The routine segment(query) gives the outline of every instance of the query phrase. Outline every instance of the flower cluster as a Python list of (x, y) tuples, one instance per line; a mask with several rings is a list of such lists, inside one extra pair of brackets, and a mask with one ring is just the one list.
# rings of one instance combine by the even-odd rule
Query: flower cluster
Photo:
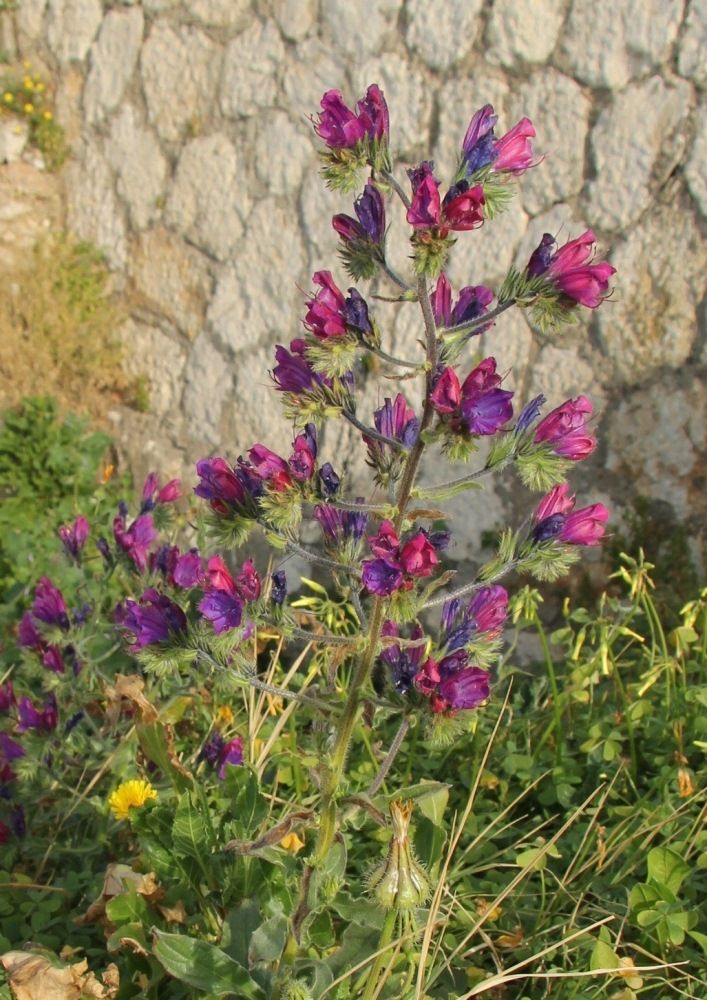
[(368, 538), (370, 549), (376, 558), (364, 560), (362, 564), (362, 582), (367, 591), (378, 596), (390, 596), (398, 590), (411, 590), (416, 580), (430, 576), (439, 562), (438, 551), (446, 547), (448, 535), (433, 536), (424, 529), (411, 533), (401, 541), (391, 521), (383, 520), (376, 535)]
[(430, 400), (434, 408), (455, 433), (464, 432), (472, 435), (485, 436), (493, 435), (512, 418), (513, 410), (511, 402), (513, 391), (501, 389), (502, 377), (497, 372), (497, 361), (491, 356), (483, 361), (473, 369), (461, 384), (454, 368), (449, 366), (443, 369), (436, 381)]

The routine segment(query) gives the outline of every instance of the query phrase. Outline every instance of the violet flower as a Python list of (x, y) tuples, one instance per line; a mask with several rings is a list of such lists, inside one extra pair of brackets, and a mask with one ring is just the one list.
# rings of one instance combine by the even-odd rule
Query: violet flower
[[(425, 655), (426, 643), (422, 641), (425, 635), (419, 624), (415, 624), (410, 633), (409, 640), (418, 641), (419, 645), (409, 646), (402, 646), (395, 644), (385, 646), (380, 655), (380, 659), (389, 669), (394, 687), (399, 694), (407, 694), (412, 686), (415, 675), (419, 672), (421, 662)], [(401, 636), (398, 627), (393, 621), (385, 621), (381, 630), (381, 636), (389, 638)]]
[(139, 603), (129, 598), (116, 611), (116, 621), (120, 626), (133, 633), (131, 651), (136, 651), (147, 646), (162, 643), (187, 631), (187, 619), (181, 608), (173, 601), (153, 588), (148, 588), (142, 595)]
[(536, 444), (547, 443), (551, 445), (553, 452), (559, 456), (574, 461), (583, 459), (593, 452), (597, 443), (596, 438), (587, 432), (587, 421), (592, 412), (592, 404), (585, 396), (581, 395), (573, 399), (569, 399), (553, 410), (538, 424), (533, 440)]
[(496, 373), (496, 360), (488, 357), (473, 369), (461, 385), (453, 367), (446, 367), (438, 378), (430, 398), (433, 407), (444, 416), (448, 416), (451, 427), (455, 430), (462, 430), (478, 436), (489, 436), (495, 434), (513, 415), (511, 400), (514, 392), (500, 389), (502, 378)]
[(288, 464), (285, 460), (261, 443), (257, 443), (248, 451), (248, 457), (256, 476), (262, 481), (266, 483), (279, 493), (293, 486)]
[(32, 609), (34, 617), (47, 624), (57, 626), (64, 631), (69, 631), (70, 623), (64, 598), (60, 590), (53, 585), (49, 578), (43, 576), (37, 584)]
[(508, 610), (508, 593), (501, 585), (489, 585), (479, 589), (465, 606), (459, 598), (446, 602), (443, 606), (441, 620), (441, 641), (448, 653), (464, 647), (478, 636), (483, 636), (487, 639), (494, 639), (499, 636), (506, 619)]
[(221, 634), (226, 631), (236, 628), (241, 624), (244, 606), (241, 597), (236, 593), (231, 594), (223, 590), (214, 590), (206, 593), (199, 603), (198, 607), (203, 617), (210, 621), (216, 634)]
[(37, 709), (27, 695), (19, 698), (17, 707), (18, 713), (18, 722), (17, 731), (21, 733), (31, 729), (43, 732), (51, 732), (56, 728), (58, 720), (58, 712), (56, 697), (52, 694), (47, 697), (41, 710)]
[(315, 132), (332, 150), (353, 148), (364, 138), (380, 141), (387, 140), (389, 132), (389, 118), (387, 105), (383, 93), (376, 84), (369, 86), (364, 97), (356, 103), (356, 113), (345, 104), (341, 92), (334, 89), (327, 91), (323, 96), (320, 103), (322, 109), (315, 123)]
[(214, 731), (211, 736), (202, 747), (198, 757), (199, 761), (205, 760), (212, 768), (219, 767), (218, 776), (221, 781), (225, 779), (225, 770), (228, 765), (240, 766), (243, 762), (243, 739), (238, 737), (226, 742), (218, 731)]
[(140, 572), (144, 572), (147, 567), (149, 548), (157, 537), (157, 534), (151, 514), (141, 514), (126, 531), (124, 516), (120, 514), (113, 520), (113, 534), (118, 545), (128, 556)]
[(527, 403), (521, 412), (517, 420), (514, 430), (516, 436), (523, 434), (532, 425), (539, 415), (542, 407), (546, 401), (546, 397), (540, 394)]
[(442, 201), (439, 191), (439, 181), (434, 177), (433, 166), (429, 161), (425, 161), (413, 170), (408, 171), (412, 187), (411, 205), (406, 214), (407, 222), (416, 229), (437, 229), (441, 237), (446, 237), (449, 230), (464, 231), (478, 228), (484, 222), (483, 209), (485, 198), (482, 185), (471, 186), (467, 180), (463, 179), (452, 186)]
[(372, 334), (372, 327), (369, 317), (367, 304), (355, 288), (350, 288), (347, 298), (335, 283), (329, 271), (318, 271), (313, 275), (312, 282), (321, 288), (312, 299), (307, 300), (307, 312), (304, 323), (308, 330), (318, 339), (323, 340), (345, 335), (350, 329), (362, 334)]
[(295, 439), (293, 443), (293, 451), (288, 464), (291, 477), (299, 482), (307, 482), (313, 477), (316, 466), (316, 461), (318, 449), (316, 428), (314, 424), (308, 422), (302, 432)]
[(79, 515), (71, 525), (62, 525), (58, 530), (58, 534), (67, 555), (72, 561), (78, 563), (84, 546), (90, 531), (90, 527), (86, 518)]
[(5, 712), (10, 710), (16, 703), (16, 699), (12, 682), (13, 681), (9, 680), (0, 685), (0, 712)]
[[(431, 306), (436, 325), (441, 328), (449, 328), (478, 318), (486, 313), (495, 294), (487, 286), (467, 286), (461, 289), (456, 303), (452, 304), (452, 287), (443, 271), (442, 272), (430, 297)], [(486, 331), (493, 324), (490, 323), (475, 330), (473, 335), (479, 335)]]
[(281, 606), (285, 601), (287, 594), (287, 580), (285, 570), (278, 570), (271, 574), (271, 582), (270, 597), (273, 603), (277, 606)]
[(531, 140), (537, 134), (530, 118), (524, 117), (498, 140), (494, 135), (497, 118), (491, 105), (487, 104), (474, 114), (468, 127), (462, 146), (462, 157), (466, 176), (470, 177), (482, 168), (490, 166), (493, 172), (501, 172), (520, 175), (541, 161), (534, 159)]
[(354, 203), (355, 218), (345, 214), (337, 214), (332, 219), (332, 226), (344, 242), (360, 242), (364, 244), (381, 245), (385, 232), (385, 208), (383, 198), (374, 182), (369, 179), (363, 192)]

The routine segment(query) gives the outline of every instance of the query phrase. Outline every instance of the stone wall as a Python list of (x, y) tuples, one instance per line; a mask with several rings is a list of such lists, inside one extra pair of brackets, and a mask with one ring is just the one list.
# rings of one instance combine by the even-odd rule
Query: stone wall
[[(558, 335), (541, 337), (518, 315), (502, 319), (486, 339), (522, 400), (542, 390), (553, 402), (586, 391), (597, 405), (600, 448), (579, 478), (595, 498), (626, 506), (637, 493), (669, 502), (680, 518), (705, 521), (705, 334), (698, 332), (706, 258), (701, 233), (707, 208), (707, 62), (707, 8), (702, 0), (617, 0), (607, 9), (590, 0), (178, 0), (20, 0), (17, 12), (2, 15), (2, 45), (13, 55), (34, 59), (57, 81), (58, 116), (68, 132), (74, 155), (64, 174), (68, 226), (101, 246), (130, 300), (132, 316), (123, 330), (131, 369), (150, 373), (152, 413), (114, 412), (115, 431), (139, 470), (156, 465), (169, 474), (186, 470), (198, 456), (222, 452), (233, 458), (256, 440), (281, 447), (290, 437), (267, 381), (275, 344), (297, 335), (312, 271), (327, 266), (346, 284), (337, 263), (330, 215), (350, 209), (348, 200), (325, 191), (317, 174), (317, 144), (306, 115), (316, 110), (323, 90), (338, 86), (351, 101), (372, 81), (381, 83), (392, 111), (392, 142), (400, 170), (432, 151), (443, 176), (452, 172), (471, 112), (490, 101), (507, 127), (525, 113), (534, 120), (545, 162), (524, 177), (519, 196), (500, 221), (460, 238), (449, 276), (458, 284), (497, 283), (513, 260), (524, 261), (544, 230), (569, 239), (591, 224), (618, 270), (614, 297), (582, 323)], [(511, 481), (500, 480), (490, 493), (467, 495), (456, 505), (467, 531), (453, 556), (471, 555), (481, 530), (493, 527), (511, 498)], [(419, 333), (414, 315), (378, 312), (395, 351), (413, 350)], [(325, 431), (330, 457), (360, 468), (355, 439), (332, 426)], [(369, 388), (362, 413), (378, 401)]]

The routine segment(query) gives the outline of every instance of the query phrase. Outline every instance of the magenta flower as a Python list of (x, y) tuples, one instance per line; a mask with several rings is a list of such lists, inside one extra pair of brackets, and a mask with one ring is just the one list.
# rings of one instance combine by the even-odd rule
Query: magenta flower
[(293, 443), (293, 452), (289, 460), (289, 471), (293, 479), (299, 482), (306, 482), (312, 479), (316, 468), (316, 459), (318, 450), (316, 428), (314, 424), (308, 423), (301, 434), (297, 435)]
[(445, 237), (450, 230), (463, 231), (478, 228), (483, 222), (483, 208), (485, 201), (483, 187), (479, 185), (471, 187), (467, 180), (462, 180), (452, 186), (441, 201), (439, 190), (439, 184), (432, 171), (432, 163), (425, 161), (415, 169), (408, 171), (412, 186), (412, 200), (406, 216), (408, 222), (416, 229), (437, 229), (441, 237)]
[(39, 650), (45, 645), (45, 641), (38, 630), (30, 612), (28, 610), (21, 618), (18, 630), (18, 642), (20, 646), (34, 650)]
[(116, 623), (127, 631), (133, 633), (131, 651), (136, 651), (147, 646), (164, 642), (187, 631), (187, 619), (181, 608), (173, 601), (153, 588), (146, 589), (140, 599), (141, 604), (129, 598), (116, 609)]
[(203, 617), (211, 622), (215, 633), (219, 634), (237, 627), (241, 624), (243, 612), (243, 602), (237, 593), (232, 594), (222, 590), (214, 590), (206, 593), (199, 603), (198, 607)]
[(326, 92), (320, 101), (322, 110), (315, 124), (315, 133), (332, 149), (352, 148), (365, 137), (372, 140), (387, 140), (389, 132), (389, 118), (387, 105), (383, 93), (376, 84), (369, 86), (364, 97), (356, 103), (356, 114), (345, 105), (340, 90), (331, 90)]
[(276, 388), (280, 391), (298, 394), (310, 391), (323, 382), (321, 376), (314, 372), (305, 355), (306, 345), (304, 339), (296, 339), (291, 342), (289, 351), (283, 345), (277, 345), (275, 353), (276, 363), (271, 374)]
[(452, 711), (473, 709), (488, 699), (490, 691), (489, 676), (488, 672), (476, 666), (470, 666), (449, 673), (442, 677), (438, 687), (439, 697), (446, 703)]
[(536, 134), (534, 127), (529, 118), (524, 117), (503, 136), (497, 140), (494, 135), (497, 118), (491, 105), (484, 105), (472, 118), (463, 141), (462, 154), (466, 176), (469, 177), (485, 167), (490, 166), (493, 172), (520, 174), (540, 161), (534, 161), (532, 147), (530, 141)]
[(78, 563), (84, 546), (90, 531), (89, 523), (85, 517), (79, 515), (72, 525), (62, 525), (58, 530), (58, 534), (67, 555), (72, 561)]
[(151, 514), (141, 514), (126, 531), (124, 517), (120, 514), (113, 519), (113, 533), (118, 546), (128, 555), (140, 572), (144, 572), (147, 566), (149, 548), (157, 538), (157, 534)]
[(379, 245), (382, 241), (385, 234), (385, 208), (382, 195), (373, 181), (369, 179), (363, 192), (354, 203), (355, 218), (345, 214), (337, 214), (332, 219), (332, 226), (344, 242), (359, 242), (365, 244)]
[(334, 282), (329, 271), (318, 271), (313, 275), (312, 282), (320, 286), (320, 291), (311, 299), (307, 301), (308, 308), (304, 323), (308, 330), (320, 340), (327, 340), (333, 337), (343, 336), (350, 330), (362, 335), (372, 334), (373, 330), (369, 317), (367, 304), (355, 288), (348, 288), (348, 298), (341, 291)]
[(278, 493), (293, 486), (288, 464), (285, 460), (261, 443), (257, 443), (248, 451), (248, 456), (255, 474), (264, 482), (269, 483)]
[(560, 293), (576, 303), (591, 308), (597, 308), (608, 294), (609, 280), (616, 269), (606, 262), (592, 263), (596, 248), (596, 238), (592, 230), (588, 229), (579, 237), (569, 242), (553, 253), (556, 240), (549, 234), (544, 234), (540, 243), (529, 259), (526, 272), (529, 277), (544, 276)]
[[(494, 296), (492, 290), (484, 286), (467, 286), (461, 289), (456, 303), (452, 304), (452, 287), (443, 271), (430, 297), (433, 314), (437, 327), (449, 328), (477, 318), (485, 314)], [(487, 330), (491, 323), (474, 331), (474, 335), (479, 335)]]
[(62, 653), (58, 646), (50, 643), (42, 653), (42, 662), (45, 667), (56, 674), (63, 674), (65, 671), (65, 665)]
[(429, 576), (433, 573), (435, 567), (439, 562), (439, 558), (433, 544), (423, 532), (418, 532), (401, 547), (398, 559), (400, 565), (405, 573), (416, 578), (421, 578)]
[(356, 145), (365, 135), (365, 127), (357, 115), (344, 103), (342, 93), (337, 90), (329, 90), (323, 96), (320, 103), (322, 109), (315, 124), (315, 132), (331, 149), (350, 148)]
[(173, 583), (178, 587), (185, 589), (190, 589), (198, 585), (202, 577), (203, 572), (202, 565), (202, 559), (197, 550), (193, 549), (183, 554), (179, 555), (175, 562), (171, 577)]
[(228, 765), (241, 765), (243, 761), (243, 741), (242, 737), (236, 737), (227, 743), (218, 731), (214, 731), (212, 735), (200, 751), (198, 759), (207, 761), (212, 767), (219, 767), (218, 776), (221, 781), (225, 779), (225, 770)]
[(236, 591), (247, 601), (255, 601), (260, 597), (262, 589), (260, 578), (252, 559), (247, 559), (243, 564), (242, 568), (235, 581)]
[(156, 472), (150, 472), (146, 478), (143, 488), (140, 513), (143, 514), (153, 510), (156, 504), (167, 504), (175, 501), (182, 496), (180, 479), (173, 479), (160, 489)]
[(441, 620), (441, 642), (449, 652), (462, 648), (481, 635), (490, 640), (498, 637), (507, 618), (508, 604), (508, 593), (501, 585), (488, 585), (480, 588), (465, 606), (459, 598), (444, 603)]
[(575, 461), (583, 459), (593, 452), (597, 443), (596, 438), (587, 433), (587, 420), (592, 412), (592, 403), (582, 394), (574, 399), (567, 400), (548, 414), (538, 425), (533, 439), (536, 444), (546, 442), (552, 445), (553, 452), (562, 457)]
[(574, 496), (569, 495), (569, 487), (565, 482), (555, 487), (542, 499), (533, 516), (534, 527), (532, 533), (533, 540), (538, 543), (555, 539), (559, 542), (575, 545), (593, 545), (598, 544), (605, 532), (605, 527), (609, 517), (609, 512), (603, 504), (599, 503), (574, 511), (576, 501)]
[(534, 161), (533, 149), (530, 140), (536, 136), (536, 131), (530, 119), (524, 116), (511, 130), (495, 142), (493, 149), (494, 156), (492, 168), (494, 172), (505, 172), (520, 175), (540, 161)]
[(34, 617), (47, 624), (57, 626), (64, 631), (68, 631), (70, 624), (63, 595), (59, 589), (55, 587), (47, 577), (42, 577), (36, 587), (32, 610)]

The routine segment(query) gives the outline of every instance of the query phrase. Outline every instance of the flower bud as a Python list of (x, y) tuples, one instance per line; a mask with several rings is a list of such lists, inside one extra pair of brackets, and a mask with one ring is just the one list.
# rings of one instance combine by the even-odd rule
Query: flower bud
[(389, 805), (393, 829), (393, 836), (390, 842), (386, 859), (374, 869), (369, 878), (369, 886), (379, 904), (384, 908), (405, 911), (423, 905), (430, 892), (429, 879), (423, 867), (416, 859), (408, 834), (413, 805), (412, 801), (393, 800)]

